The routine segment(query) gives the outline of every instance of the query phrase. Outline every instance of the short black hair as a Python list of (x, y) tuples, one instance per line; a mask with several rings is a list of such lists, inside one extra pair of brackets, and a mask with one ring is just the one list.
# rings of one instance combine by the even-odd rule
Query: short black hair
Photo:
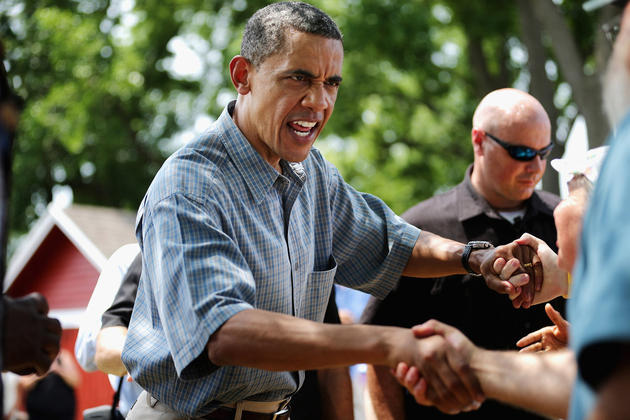
[(319, 9), (309, 4), (301, 2), (279, 2), (267, 6), (258, 10), (248, 21), (245, 28), (241, 45), (241, 55), (251, 62), (255, 66), (261, 64), (266, 58), (279, 51), (284, 47), (286, 30), (291, 28), (301, 32), (315, 34), (331, 39), (342, 40), (342, 35), (337, 25), (331, 17)]

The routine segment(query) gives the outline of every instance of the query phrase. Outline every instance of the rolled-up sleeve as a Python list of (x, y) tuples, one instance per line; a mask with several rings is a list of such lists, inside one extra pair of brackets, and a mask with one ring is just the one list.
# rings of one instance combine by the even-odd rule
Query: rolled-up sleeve
[(395, 286), (411, 255), (414, 246), (420, 233), (419, 229), (409, 224), (397, 215), (380, 199), (369, 194), (358, 192), (344, 181), (336, 169), (330, 165), (329, 171), (331, 176), (329, 187), (331, 198), (331, 207), (333, 224), (334, 254), (338, 261), (337, 282), (344, 285), (362, 290), (383, 299)]
[(173, 194), (157, 203), (150, 211), (150, 223), (143, 227), (145, 261), (153, 262), (143, 267), (156, 306), (157, 316), (162, 326), (169, 350), (178, 374), (183, 380), (201, 377), (208, 373), (186, 368), (204, 352), (209, 337), (232, 316), (243, 310), (252, 308), (255, 303), (255, 282), (246, 262), (233, 239), (228, 235), (230, 222), (226, 216), (216, 211), (217, 206), (207, 200), (203, 201), (181, 194)]

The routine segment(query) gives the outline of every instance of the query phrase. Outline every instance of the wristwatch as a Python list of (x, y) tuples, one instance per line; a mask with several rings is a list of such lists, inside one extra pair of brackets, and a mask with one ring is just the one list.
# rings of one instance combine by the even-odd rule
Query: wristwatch
[(481, 249), (486, 249), (494, 247), (490, 242), (484, 241), (470, 241), (465, 245), (463, 253), (461, 258), (462, 264), (466, 271), (472, 275), (478, 276), (482, 275), (479, 273), (475, 273), (472, 269), (469, 264), (469, 259), (470, 255), (474, 250)]

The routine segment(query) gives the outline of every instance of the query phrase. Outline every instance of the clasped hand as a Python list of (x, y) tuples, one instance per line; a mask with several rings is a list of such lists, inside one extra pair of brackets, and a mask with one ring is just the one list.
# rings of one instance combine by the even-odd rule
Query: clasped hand
[[(489, 258), (483, 262), (482, 268), (487, 270), (489, 278), (497, 284), (504, 285), (508, 283), (512, 285), (513, 289), (506, 288), (502, 291), (491, 285), (487, 278), (488, 286), (499, 292), (507, 293), (515, 308), (527, 308), (532, 305), (546, 302), (559, 296), (567, 296), (569, 292), (568, 287), (568, 273), (558, 266), (558, 256), (544, 241), (529, 234), (525, 233), (517, 240), (502, 247), (502, 252), (493, 260)], [(526, 280), (533, 277), (534, 282)]]
[(392, 372), (401, 385), (405, 386), (414, 397), (419, 404), (433, 406), (446, 413), (451, 414), (478, 409), (485, 398), (480, 384), (471, 367), (472, 354), (475, 347), (461, 332), (454, 328), (433, 319), (423, 324), (413, 327), (412, 331), (418, 347), (417, 353), (410, 363), (400, 362)]
[(523, 307), (528, 308), (534, 301), (535, 294), (542, 289), (543, 281), (543, 266), (540, 258), (535, 249), (528, 243), (521, 243), (515, 241), (508, 244), (487, 250), (480, 266), (480, 270), (489, 288), (499, 293), (508, 294), (515, 308)]
[(3, 370), (10, 371), (21, 375), (35, 373), (42, 375), (46, 373), (59, 351), (62, 328), (58, 320), (48, 317), (48, 305), (44, 297), (38, 293), (33, 293), (23, 297), (13, 299), (3, 295), (3, 347), (2, 351), (3, 359)]

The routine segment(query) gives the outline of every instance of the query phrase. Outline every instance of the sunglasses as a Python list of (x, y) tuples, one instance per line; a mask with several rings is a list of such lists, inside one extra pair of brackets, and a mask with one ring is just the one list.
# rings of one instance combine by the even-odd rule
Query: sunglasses
[(510, 144), (498, 138), (491, 134), (486, 132), (485, 135), (504, 148), (513, 159), (520, 161), (531, 161), (538, 155), (543, 160), (547, 158), (551, 151), (554, 145), (553, 141), (547, 146), (541, 149), (535, 149), (525, 146)]

